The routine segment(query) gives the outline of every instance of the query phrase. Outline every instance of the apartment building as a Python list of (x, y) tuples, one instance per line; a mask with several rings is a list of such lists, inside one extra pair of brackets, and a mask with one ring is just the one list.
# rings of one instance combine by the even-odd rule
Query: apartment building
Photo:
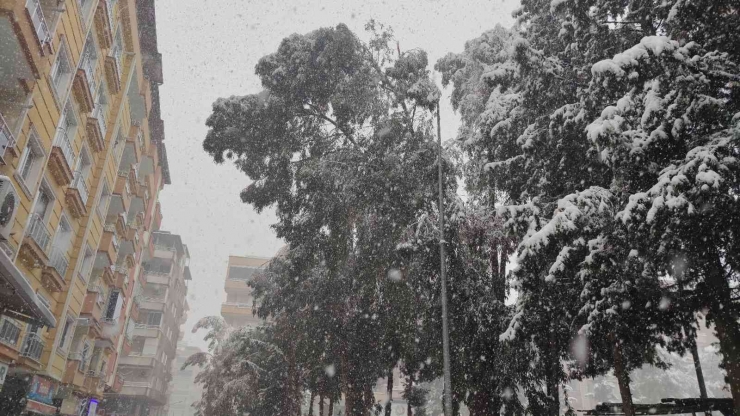
[(254, 315), (253, 310), (253, 305), (252, 288), (247, 285), (255, 274), (267, 267), (271, 258), (252, 256), (229, 256), (227, 272), (224, 288), (227, 298), (221, 308), (221, 315), (228, 324), (233, 327), (241, 327), (245, 326), (256, 327), (262, 323), (261, 319)]
[(191, 279), (189, 264), (190, 257), (187, 246), (182, 243), (180, 236), (166, 232), (153, 232), (152, 237), (153, 255), (142, 263), (143, 275), (146, 283), (139, 295), (138, 315), (135, 319), (131, 336), (131, 344), (124, 347), (118, 360), (117, 375), (123, 378), (122, 390), (107, 392), (102, 406), (106, 414), (141, 416), (147, 415), (154, 416), (167, 415), (170, 391), (169, 386), (172, 376), (172, 364), (177, 354), (177, 344), (180, 337), (180, 326), (185, 322), (188, 308), (186, 298), (188, 283)]
[(197, 367), (190, 366), (184, 369), (181, 369), (187, 358), (194, 354), (202, 352), (200, 348), (186, 345), (178, 347), (173, 370), (173, 376), (171, 386), (171, 394), (169, 402), (169, 407), (168, 416), (191, 416), (195, 415), (195, 410), (191, 405), (200, 399), (202, 394), (202, 386), (195, 383), (195, 378), (199, 370)]
[(98, 406), (106, 392), (122, 392), (127, 387), (123, 377), (116, 373), (122, 352), (133, 346), (136, 323), (144, 302), (140, 294), (147, 286), (141, 263), (157, 256), (153, 237), (162, 220), (158, 192), (170, 181), (159, 102), (159, 86), (162, 82), (161, 56), (157, 50), (154, 0), (0, 0), (0, 249), (0, 415), (39, 414), (91, 415), (102, 413)]

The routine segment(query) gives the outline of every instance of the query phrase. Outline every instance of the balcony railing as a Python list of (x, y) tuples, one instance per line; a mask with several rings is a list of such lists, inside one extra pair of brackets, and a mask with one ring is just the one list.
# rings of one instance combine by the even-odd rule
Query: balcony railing
[(35, 32), (39, 41), (42, 46), (47, 43), (50, 43), (51, 39), (51, 35), (41, 6), (40, 0), (27, 0), (26, 7), (31, 17)]
[(97, 103), (94, 110), (92, 117), (96, 119), (102, 136), (105, 137), (106, 131), (107, 116), (105, 107), (101, 103)]
[(172, 252), (176, 251), (176, 248), (173, 246), (169, 246), (155, 243), (154, 245), (155, 249), (159, 250), (168, 251), (172, 251)]
[(135, 328), (140, 329), (161, 329), (161, 324), (157, 325), (153, 325), (142, 323), (136, 323), (135, 326)]
[(149, 381), (139, 382), (141, 381), (130, 381), (124, 380), (123, 386), (134, 387), (139, 387), (152, 388), (152, 383)]
[(67, 260), (63, 249), (56, 247), (52, 247), (52, 253), (50, 259), (50, 266), (54, 268), (58, 272), (60, 276), (64, 279), (68, 268), (68, 260)]
[(79, 171), (74, 173), (73, 181), (70, 187), (77, 189), (80, 195), (80, 197), (84, 205), (86, 206), (89, 195), (84, 175)]
[(251, 303), (235, 302), (225, 302), (224, 305), (227, 306), (233, 306), (239, 308), (252, 308), (252, 304)]
[(0, 112), (0, 157), (4, 156), (4, 153), (7, 148), (11, 148), (15, 146), (15, 139), (11, 132), (10, 128), (3, 116)]
[(93, 64), (93, 60), (90, 56), (86, 55), (85, 56), (80, 66), (85, 73), (87, 80), (91, 96), (93, 96), (97, 88), (95, 82), (95, 76), (94, 78), (95, 71), (95, 67)]
[(45, 254), (48, 250), (49, 246), (51, 240), (49, 231), (47, 229), (42, 217), (38, 214), (34, 213), (32, 216), (31, 222), (28, 233), (31, 238), (42, 250)]
[(111, 0), (102, 0), (105, 4), (107, 10), (108, 20), (109, 25), (112, 31), (114, 30), (113, 19), (114, 19), (113, 14), (113, 5)]
[(66, 162), (69, 167), (73, 167), (74, 155), (74, 151), (69, 139), (68, 134), (69, 133), (66, 126), (59, 129), (59, 133), (55, 146), (60, 148)]
[(20, 355), (31, 359), (35, 361), (39, 361), (43, 352), (45, 344), (41, 337), (35, 333), (29, 333), (26, 337)]
[(119, 243), (117, 235), (113, 234), (111, 240), (113, 247), (116, 252), (119, 250)]
[(101, 321), (104, 324), (111, 326), (116, 326), (118, 323), (118, 319), (114, 318), (109, 318), (105, 317), (107, 318), (102, 318)]
[(19, 338), (21, 330), (20, 326), (11, 321), (3, 316), (0, 326), (0, 342), (13, 347), (17, 345)]

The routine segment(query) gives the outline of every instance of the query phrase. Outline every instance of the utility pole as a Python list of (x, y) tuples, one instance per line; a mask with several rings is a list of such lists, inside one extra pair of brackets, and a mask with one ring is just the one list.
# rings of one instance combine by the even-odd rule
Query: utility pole
[(440, 107), (440, 100), (438, 100), (437, 107), (437, 125), (438, 147), (438, 187), (439, 199), (438, 203), (440, 238), (440, 262), (441, 292), (443, 339), (443, 361), (444, 383), (444, 408), (445, 416), (452, 416), (452, 392), (450, 360), (449, 333), (447, 303), (446, 255), (445, 251), (444, 220), (444, 207), (442, 153), (442, 149)]

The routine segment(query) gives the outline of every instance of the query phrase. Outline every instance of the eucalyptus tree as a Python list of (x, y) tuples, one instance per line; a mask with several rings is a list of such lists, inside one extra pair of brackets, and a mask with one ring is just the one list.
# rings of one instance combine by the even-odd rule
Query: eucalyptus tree
[(258, 312), (266, 317), (319, 323), (321, 313), (328, 322), (309, 329), (314, 339), (321, 343), (327, 365), (339, 379), (347, 415), (364, 415), (373, 406), (372, 386), (397, 362), (404, 344), (405, 321), (392, 317), (402, 307), (404, 294), (395, 288), (403, 263), (395, 248), (406, 225), (431, 206), (434, 194), (435, 156), (431, 120), (440, 93), (429, 78), (426, 52), (414, 50), (403, 52), (391, 46), (392, 34), (372, 21), (366, 26), (373, 36), (367, 44), (343, 25), (285, 38), (276, 52), (262, 58), (255, 68), (265, 90), (258, 94), (216, 100), (207, 124), (210, 129), (203, 146), (218, 164), (229, 159), (252, 180), (241, 194), (242, 200), (260, 210), (274, 206), (278, 219), (273, 229), (290, 245), (289, 266), (266, 291)]

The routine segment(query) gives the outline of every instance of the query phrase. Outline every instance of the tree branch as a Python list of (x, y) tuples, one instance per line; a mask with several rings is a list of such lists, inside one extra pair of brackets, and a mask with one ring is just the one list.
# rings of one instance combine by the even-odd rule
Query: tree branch
[(311, 109), (302, 108), (307, 114), (318, 117), (330, 123), (342, 133), (353, 145), (358, 146), (356, 142), (347, 131), (340, 126), (336, 121), (327, 116), (313, 105), (309, 103), (305, 104)]

